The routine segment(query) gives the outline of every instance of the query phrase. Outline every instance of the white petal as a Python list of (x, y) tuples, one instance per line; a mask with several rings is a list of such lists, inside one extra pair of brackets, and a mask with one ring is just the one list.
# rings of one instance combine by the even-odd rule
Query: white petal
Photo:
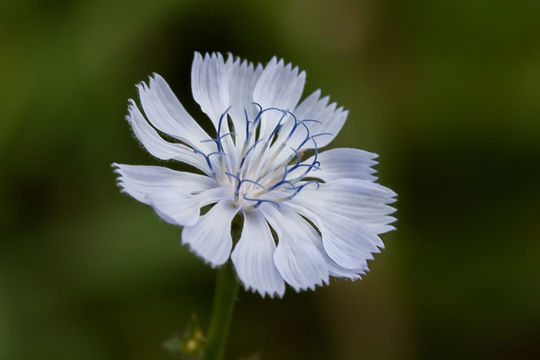
[(293, 200), (292, 202), (311, 209), (320, 208), (327, 213), (342, 215), (362, 224), (378, 234), (395, 229), (388, 225), (397, 219), (389, 215), (395, 212), (395, 208), (387, 204), (394, 203), (396, 194), (391, 190), (379, 184), (365, 180), (345, 179), (340, 179), (321, 184), (319, 188), (309, 187), (304, 188)]
[[(317, 237), (313, 236), (314, 242), (315, 245), (321, 254), (327, 264), (329, 275), (334, 277), (343, 278), (347, 278), (353, 280), (359, 279), (364, 274), (367, 269), (367, 260), (365, 265), (361, 268), (347, 269), (339, 265), (333, 260), (329, 257), (324, 248), (321, 238), (317, 232)], [(305, 225), (312, 227), (306, 221)]]
[(246, 289), (250, 288), (259, 292), (263, 297), (268, 293), (271, 297), (275, 294), (281, 297), (284, 293), (285, 289), (285, 284), (274, 263), (273, 258), (276, 246), (272, 234), (268, 225), (263, 216), (258, 211), (244, 214), (244, 223), (241, 236), (232, 253), (231, 258), (234, 264), (239, 277)]
[[(319, 169), (312, 170), (309, 174), (310, 177), (319, 178), (326, 182), (348, 178), (353, 179), (368, 180), (372, 181), (377, 179), (373, 174), (377, 171), (371, 168), (378, 163), (374, 159), (379, 155), (358, 149), (345, 148), (329, 149), (321, 153), (316, 157), (320, 164)], [(314, 155), (303, 163), (311, 164), (314, 161)]]
[(372, 253), (380, 252), (375, 244), (381, 243), (377, 235), (357, 221), (340, 215), (327, 212), (316, 209), (297, 208), (297, 210), (313, 222), (318, 228), (322, 235), (322, 240), (324, 248), (329, 257), (342, 267), (349, 269), (356, 269), (366, 267), (366, 260), (373, 259)]
[(130, 99), (128, 109), (129, 113), (126, 118), (130, 124), (137, 138), (149, 153), (158, 158), (164, 160), (169, 160), (174, 159), (191, 165), (208, 174), (211, 174), (205, 159), (202, 155), (196, 153), (190, 148), (182, 144), (172, 143), (164, 140), (157, 132), (146, 120), (133, 100)]
[(323, 245), (329, 256), (339, 265), (348, 269), (361, 269), (366, 265), (365, 261), (372, 258), (371, 253), (379, 252), (378, 247), (385, 247), (375, 232), (396, 219), (387, 215), (395, 210), (386, 204), (394, 201), (395, 193), (384, 186), (363, 180), (344, 179), (322, 184), (318, 190), (305, 189), (289, 203), (297, 211), (311, 220), (319, 229), (322, 235)]
[(338, 265), (332, 260), (326, 255), (330, 261), (332, 261), (332, 266), (329, 265), (329, 274), (333, 277), (341, 278), (345, 278), (353, 280), (361, 279), (364, 274), (369, 270), (366, 264), (364, 268), (352, 269), (346, 269)]
[(306, 221), (285, 206), (281, 206), (279, 211), (269, 204), (264, 204), (258, 208), (275, 231), (279, 239), (278, 245), (274, 254), (274, 262), (283, 279), (288, 283), (297, 291), (305, 289), (314, 289), (316, 285), (321, 285), (325, 282), (328, 282), (328, 269), (323, 257), (313, 242), (313, 236), (317, 235), (316, 231), (306, 231), (306, 227), (301, 224)]
[(193, 226), (200, 220), (200, 209), (205, 206), (212, 204), (229, 197), (230, 193), (227, 189), (220, 187), (216, 187), (202, 192), (195, 195), (191, 195), (176, 191), (171, 191), (152, 193), (147, 196), (151, 204), (160, 217), (172, 224), (183, 226)]
[(256, 84), (253, 95), (254, 100), (264, 108), (269, 107), (277, 107), (283, 109), (294, 109), (296, 106), (302, 94), (305, 81), (305, 72), (298, 73), (298, 67), (293, 68), (290, 63), (285, 65), (283, 59), (278, 60), (274, 57), (266, 66)]
[[(358, 279), (368, 270), (367, 261), (365, 261), (363, 267), (349, 269), (342, 267), (329, 257), (324, 248), (321, 237), (318, 232), (314, 229), (312, 225), (299, 216), (294, 210), (297, 206), (292, 207), (293, 211), (288, 213), (288, 217), (295, 220), (299, 228), (299, 230), (309, 235), (309, 237), (321, 255), (325, 262), (330, 276), (348, 278), (352, 280)], [(282, 204), (281, 207), (289, 207), (289, 205)], [(303, 208), (297, 207), (302, 211), (298, 211), (298, 213), (302, 213)], [(283, 195), (278, 197), (283, 197)]]
[(220, 117), (230, 106), (229, 94), (230, 78), (230, 69), (226, 66), (222, 56), (220, 53), (205, 54), (204, 60), (200, 53), (196, 52), (194, 56), (192, 67), (192, 89), (193, 97), (200, 106), (203, 112), (207, 113), (217, 130)]
[(215, 180), (207, 176), (186, 172), (175, 171), (164, 167), (154, 166), (126, 165), (113, 163), (116, 173), (119, 174), (118, 181), (123, 190), (137, 200), (146, 204), (150, 204), (148, 197), (149, 194), (165, 192), (176, 192), (180, 191), (186, 195), (198, 193), (213, 188), (217, 186)]
[(157, 129), (186, 143), (192, 147), (205, 152), (213, 151), (210, 147), (210, 143), (202, 141), (211, 139), (208, 135), (195, 121), (187, 112), (172, 91), (164, 79), (157, 74), (150, 78), (148, 86), (142, 82), (137, 86), (139, 91), (140, 100), (145, 113), (149, 120)]
[(246, 138), (246, 113), (249, 120), (253, 121), (259, 109), (253, 103), (253, 90), (263, 70), (262, 65), (258, 64), (255, 68), (253, 64), (239, 58), (234, 59), (230, 54), (226, 64), (230, 69), (229, 95), (231, 108), (229, 113), (233, 122), (237, 146), (242, 146)]
[(231, 227), (231, 222), (239, 209), (233, 207), (229, 200), (222, 200), (215, 205), (204, 215), (200, 219), (195, 226), (185, 226), (182, 232), (182, 243), (190, 245), (191, 250), (208, 262), (213, 266), (219, 266), (226, 262), (229, 257), (232, 248)]
[[(192, 67), (192, 90), (194, 98), (211, 120), (219, 134), (223, 152), (228, 156), (226, 157), (230, 169), (236, 167), (238, 154), (234, 143), (231, 136), (226, 134), (231, 134), (228, 122), (228, 117), (225, 113), (229, 114), (230, 109), (232, 104), (230, 98), (231, 76), (232, 69), (230, 63), (226, 64), (220, 53), (206, 54), (204, 58), (196, 51)], [(213, 152), (219, 149), (213, 148)]]
[[(269, 108), (273, 107), (285, 110), (293, 110), (297, 105), (303, 91), (306, 76), (304, 71), (300, 72), (296, 66), (294, 69), (290, 63), (285, 65), (283, 59), (277, 60), (274, 56), (264, 69), (256, 84), (253, 94), (254, 101), (262, 106), (262, 108)], [(268, 111), (261, 119), (261, 136), (269, 135), (277, 124), (282, 115), (277, 111)]]
[(386, 224), (378, 222), (379, 223), (365, 223), (365, 224), (369, 229), (377, 234), (381, 234), (396, 230), (396, 227), (388, 224), (395, 222), (397, 220), (393, 217), (388, 217), (389, 219)]
[[(336, 109), (337, 104), (335, 103), (328, 105), (329, 97), (320, 98), (320, 90), (317, 90), (304, 100), (294, 111), (295, 114), (299, 120), (316, 120), (306, 122), (312, 136), (316, 137), (317, 146), (320, 148), (325, 146), (335, 138), (343, 126), (348, 115), (348, 111), (341, 107)], [(307, 143), (307, 147), (313, 147), (312, 143)]]

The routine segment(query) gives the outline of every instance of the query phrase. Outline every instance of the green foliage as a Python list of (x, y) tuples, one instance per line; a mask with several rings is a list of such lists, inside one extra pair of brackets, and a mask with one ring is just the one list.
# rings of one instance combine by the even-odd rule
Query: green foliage
[(197, 360), (202, 359), (207, 340), (196, 316), (194, 314), (187, 327), (182, 334), (176, 334), (167, 340), (162, 345), (162, 347), (179, 359), (184, 360)]

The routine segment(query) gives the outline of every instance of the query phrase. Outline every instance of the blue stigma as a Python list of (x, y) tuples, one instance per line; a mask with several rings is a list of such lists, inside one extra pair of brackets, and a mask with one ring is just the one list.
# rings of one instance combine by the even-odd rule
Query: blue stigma
[(294, 193), (289, 196), (289, 200), (294, 198), (302, 189), (311, 184), (315, 184), (316, 185), (316, 189), (319, 189), (320, 185), (318, 181), (312, 180), (309, 181), (299, 186), (295, 187), (295, 189)]
[(200, 141), (202, 143), (213, 142), (217, 144), (219, 150), (220, 147), (221, 149), (221, 139), (222, 139), (228, 136), (236, 135), (236, 133), (234, 132), (230, 132), (225, 134), (224, 134), (215, 139), (208, 139)]
[(277, 202), (272, 200), (264, 199), (256, 199), (247, 197), (244, 193), (243, 198), (246, 200), (251, 201), (255, 201), (256, 203), (254, 207), (256, 208), (260, 206), (263, 203), (270, 203), (275, 206), (279, 209), (280, 208), (280, 204)]
[(239, 168), (242, 168), (249, 153), (254, 150), (255, 147), (261, 142), (262, 142), (262, 139), (259, 139), (248, 149), (242, 158), (240, 163)]
[(216, 155), (222, 156), (226, 154), (225, 153), (220, 151), (212, 152), (208, 154), (206, 154), (199, 150), (195, 149), (193, 151), (198, 154), (202, 155), (205, 159), (210, 170), (213, 172), (214, 170), (212, 165), (210, 159), (211, 156)]
[(267, 189), (261, 184), (253, 180), (249, 179), (241, 179), (240, 177), (229, 172), (225, 172), (225, 176), (226, 175), (235, 179), (236, 181), (237, 179), (237, 185), (235, 191), (235, 195), (238, 195), (239, 193), (240, 188), (243, 183), (250, 183), (259, 186), (261, 189), (266, 191)]
[(245, 131), (246, 129), (245, 144), (247, 144), (248, 143), (250, 134), (249, 131), (249, 125), (250, 123), (248, 114), (246, 109), (244, 107), (245, 122), (246, 120)]
[(269, 191), (276, 189), (285, 184), (290, 186), (291, 187), (285, 190), (296, 190), (297, 187), (290, 181), (286, 180), (282, 180), (280, 181), (271, 187), (270, 186)]
[[(223, 136), (221, 136), (221, 131), (223, 120), (227, 115), (229, 111), (231, 108), (231, 106), (229, 106), (221, 116), (220, 116), (218, 124), (217, 134), (216, 139), (214, 139), (215, 142), (217, 146), (217, 151), (221, 151), (222, 147), (221, 142), (221, 138), (222, 140)], [(226, 136), (230, 134), (230, 133), (223, 135)]]

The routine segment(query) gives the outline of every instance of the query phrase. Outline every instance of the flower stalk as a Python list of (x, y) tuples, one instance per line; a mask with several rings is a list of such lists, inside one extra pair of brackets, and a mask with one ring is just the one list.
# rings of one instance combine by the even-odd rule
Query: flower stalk
[[(207, 335), (208, 339), (204, 360), (222, 360), (226, 351), (227, 339), (236, 301), (240, 283), (238, 279), (231, 261), (227, 261), (218, 271), (211, 318)], [(237, 222), (233, 222), (232, 237), (235, 242), (239, 239), (240, 235), (239, 226), (235, 226)]]

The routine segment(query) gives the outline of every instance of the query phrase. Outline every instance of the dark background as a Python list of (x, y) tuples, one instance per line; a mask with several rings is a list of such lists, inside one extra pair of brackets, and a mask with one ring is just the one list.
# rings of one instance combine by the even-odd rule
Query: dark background
[(180, 245), (180, 230), (159, 220), (151, 209), (118, 192), (110, 163), (159, 164), (138, 145), (124, 119), (128, 98), (137, 96), (134, 85), (155, 71), (163, 75), (195, 118), (203, 117), (190, 95), (190, 67), (194, 51), (228, 51), (253, 61), (265, 62), (275, 54), (307, 70), (306, 94), (318, 88), (351, 111), (346, 126), (332, 146), (360, 147), (380, 154), (380, 180), (399, 193), (397, 231), (383, 236), (387, 249), (371, 263), (371, 272), (364, 281), (334, 280), (330, 286), (298, 294), (289, 288), (283, 299), (266, 299), (241, 291), (230, 335), (229, 360), (257, 353), (264, 359), (524, 359), (540, 355), (540, 158), (540, 1), (377, 1), (373, 0), (297, 1), (113, 1), (105, 0), (57, 1), (17, 0), (0, 4), (0, 359), (130, 359), (145, 360), (172, 359), (159, 344), (184, 327), (194, 311), (207, 325), (216, 272)]

